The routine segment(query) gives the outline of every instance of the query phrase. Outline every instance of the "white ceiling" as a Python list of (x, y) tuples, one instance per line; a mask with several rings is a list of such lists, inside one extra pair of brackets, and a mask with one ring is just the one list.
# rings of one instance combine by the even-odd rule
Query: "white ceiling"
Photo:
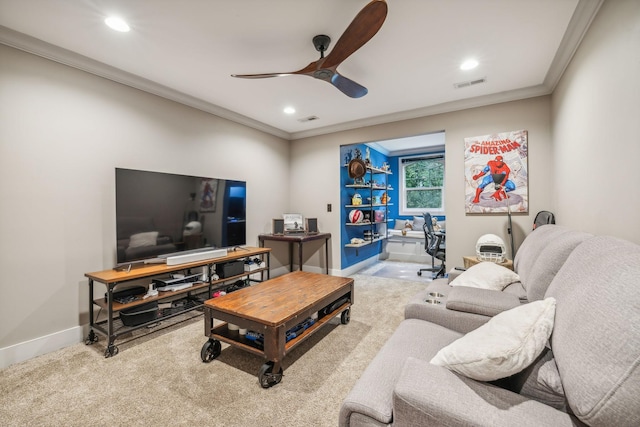
[[(300, 75), (258, 80), (236, 79), (229, 75), (297, 71), (320, 57), (311, 40), (317, 34), (328, 34), (332, 39), (329, 50), (368, 0), (0, 0), (0, 42), (148, 91), (288, 139), (292, 139), (494, 103), (548, 94), (552, 91), (603, 0), (388, 0), (388, 16), (379, 33), (338, 67), (340, 73), (368, 88), (368, 95), (352, 100), (326, 82)], [(127, 33), (117, 33), (103, 25), (104, 17), (115, 13), (128, 21), (132, 29)], [(460, 71), (459, 64), (471, 56), (481, 63), (472, 71)], [(454, 84), (486, 77), (486, 83), (455, 89)], [(293, 106), (298, 111), (289, 117), (281, 112), (285, 106)], [(299, 119), (315, 115), (319, 119), (302, 123)]]
[(367, 143), (371, 147), (384, 154), (395, 156), (415, 154), (418, 153), (423, 154), (432, 151), (444, 151), (445, 141), (445, 131), (441, 131), (432, 133), (420, 135), (404, 137), (395, 139), (390, 139)]

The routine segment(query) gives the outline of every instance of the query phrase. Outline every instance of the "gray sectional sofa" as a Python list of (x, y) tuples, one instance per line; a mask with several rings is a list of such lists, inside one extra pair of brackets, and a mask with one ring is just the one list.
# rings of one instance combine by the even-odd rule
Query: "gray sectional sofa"
[[(501, 312), (515, 307), (523, 303), (542, 299), (553, 278), (576, 246), (593, 235), (585, 232), (577, 231), (559, 225), (552, 224), (538, 227), (528, 235), (519, 248), (514, 261), (514, 270), (518, 275), (520, 280), (509, 285), (502, 291), (475, 288), (450, 286), (450, 282), (459, 274), (454, 269), (448, 278), (435, 280), (423, 291), (414, 296), (405, 307), (405, 318), (415, 318), (429, 321), (462, 333), (466, 333), (484, 324), (493, 316)], [(426, 303), (434, 300), (437, 304)], [(432, 294), (441, 295), (434, 298)]]
[[(564, 236), (576, 244), (563, 259), (549, 257), (549, 245), (523, 245), (516, 265), (528, 297), (536, 300), (477, 322), (482, 325), (470, 333), (454, 330), (473, 327), (471, 322), (465, 324), (446, 312), (405, 319), (379, 351), (342, 403), (339, 426), (504, 426), (640, 426), (640, 282), (640, 246), (617, 238), (574, 234), (570, 230), (543, 226), (530, 234), (544, 230), (557, 242)], [(551, 334), (544, 337), (543, 349), (526, 368), (510, 376), (490, 381), (474, 379), (429, 362), (446, 347), (460, 339), (485, 329), (503, 316), (553, 299), (555, 307)], [(538, 271), (551, 263), (558, 268), (549, 276)], [(548, 286), (532, 278), (548, 279)], [(531, 291), (530, 285), (543, 293)]]

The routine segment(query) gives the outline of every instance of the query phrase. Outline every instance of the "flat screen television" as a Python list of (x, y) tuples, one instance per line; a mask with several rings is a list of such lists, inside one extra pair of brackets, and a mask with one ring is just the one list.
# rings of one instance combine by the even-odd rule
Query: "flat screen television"
[(246, 244), (246, 182), (215, 178), (191, 176), (157, 172), (117, 168), (115, 172), (116, 190), (117, 264), (125, 264), (131, 262), (177, 254), (182, 252), (234, 247)]

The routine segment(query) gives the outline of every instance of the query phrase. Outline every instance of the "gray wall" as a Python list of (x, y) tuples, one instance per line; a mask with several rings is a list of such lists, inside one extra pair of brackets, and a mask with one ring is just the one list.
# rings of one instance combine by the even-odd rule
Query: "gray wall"
[(83, 273), (111, 268), (115, 263), (115, 167), (242, 180), (247, 181), (248, 207), (247, 236), (249, 245), (258, 246), (257, 234), (271, 229), (271, 218), (280, 216), (289, 203), (289, 142), (211, 115), (0, 44), (0, 272), (0, 355), (10, 359), (18, 349), (6, 349), (13, 345), (52, 334), (64, 343), (82, 336), (79, 326), (88, 323), (88, 285)]
[(556, 200), (558, 218), (566, 224), (598, 234), (610, 234), (640, 243), (640, 201), (638, 185), (640, 181), (640, 0), (608, 0), (603, 5), (552, 97), (554, 151), (553, 160), (555, 178), (551, 190)]
[[(337, 235), (340, 230), (340, 189), (339, 176), (341, 161), (339, 154), (340, 145), (396, 138), (409, 135), (416, 135), (442, 130), (446, 131), (445, 140), (446, 161), (445, 204), (447, 235), (447, 258), (450, 266), (462, 266), (462, 256), (474, 254), (476, 241), (482, 234), (493, 233), (500, 235), (508, 246), (506, 215), (492, 216), (466, 216), (464, 205), (464, 138), (492, 133), (523, 129), (529, 130), (529, 179), (530, 215), (513, 215), (516, 247), (521, 243), (526, 232), (531, 229), (532, 217), (538, 210), (553, 210), (553, 196), (550, 190), (551, 178), (548, 174), (547, 160), (551, 157), (552, 150), (551, 133), (550, 97), (546, 96), (514, 102), (432, 116), (305, 139), (295, 142), (292, 147), (291, 173), (292, 177), (291, 204), (294, 209), (302, 210), (311, 215), (317, 213), (322, 230), (330, 229)], [(339, 269), (341, 248), (338, 237), (332, 241), (332, 265)], [(314, 191), (309, 194), (308, 187), (312, 178), (323, 176), (321, 185), (314, 186)], [(332, 203), (335, 209), (330, 213), (326, 212), (326, 203)]]

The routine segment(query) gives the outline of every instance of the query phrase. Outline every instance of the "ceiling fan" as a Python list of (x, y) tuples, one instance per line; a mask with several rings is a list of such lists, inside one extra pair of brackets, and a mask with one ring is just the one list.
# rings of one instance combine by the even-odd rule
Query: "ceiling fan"
[(307, 75), (328, 82), (348, 96), (354, 98), (360, 98), (368, 93), (368, 89), (338, 73), (337, 68), (341, 63), (370, 40), (379, 30), (386, 18), (388, 8), (385, 0), (372, 0), (358, 13), (339, 39), (330, 53), (325, 58), (324, 53), (331, 41), (330, 37), (325, 35), (318, 35), (313, 38), (313, 43), (316, 49), (321, 54), (320, 59), (297, 71), (282, 73), (248, 74), (232, 74), (232, 77), (252, 79), (256, 79), (294, 75)]

